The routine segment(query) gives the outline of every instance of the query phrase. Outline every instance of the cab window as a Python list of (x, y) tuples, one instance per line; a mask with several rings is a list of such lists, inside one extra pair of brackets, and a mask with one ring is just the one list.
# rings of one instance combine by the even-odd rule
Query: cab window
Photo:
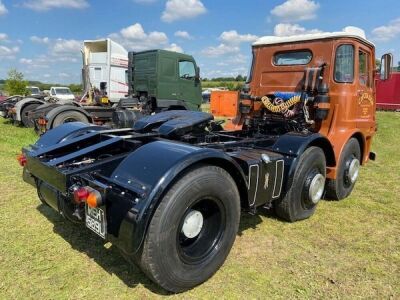
[(190, 61), (179, 61), (179, 77), (182, 79), (187, 79), (189, 80), (194, 79), (196, 74), (195, 69), (194, 63)]
[(274, 57), (274, 64), (277, 66), (302, 65), (305, 65), (309, 63), (312, 59), (313, 56), (310, 50), (301, 50), (299, 51), (294, 51), (280, 52), (275, 54)]
[(360, 84), (366, 86), (370, 86), (369, 66), (369, 54), (361, 50), (360, 49), (358, 55), (359, 61), (359, 80)]
[(336, 51), (335, 60), (335, 64), (334, 75), (335, 81), (342, 83), (352, 83), (354, 79), (354, 45), (345, 44), (339, 46)]

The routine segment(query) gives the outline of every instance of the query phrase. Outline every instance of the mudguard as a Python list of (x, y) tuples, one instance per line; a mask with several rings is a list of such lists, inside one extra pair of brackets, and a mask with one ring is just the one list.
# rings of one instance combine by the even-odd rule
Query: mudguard
[(321, 148), (324, 152), (327, 159), (327, 163), (330, 164), (334, 163), (334, 155), (333, 148), (330, 143), (328, 139), (322, 135), (318, 133), (311, 133), (307, 134), (297, 133), (288, 133), (279, 137), (275, 143), (270, 147), (270, 150), (279, 153), (283, 154), (285, 163), (285, 172), (284, 177), (287, 178), (285, 186), (286, 191), (290, 187), (293, 181), (294, 174), (298, 163), (298, 159), (301, 155), (308, 147), (313, 146), (317, 146)]
[(61, 105), (51, 110), (46, 114), (47, 123), (46, 127), (48, 131), (49, 130), (52, 129), (53, 123), (55, 118), (61, 113), (67, 111), (75, 111), (79, 112), (83, 114), (88, 118), (89, 122), (93, 122), (90, 114), (81, 107), (70, 104), (65, 104), (67, 105)]
[(65, 141), (86, 133), (107, 129), (105, 127), (93, 125), (89, 125), (85, 123), (79, 122), (70, 122), (61, 125), (53, 129), (48, 131), (42, 135), (34, 145), (39, 148), (42, 148), (57, 144), (61, 142)]
[(184, 170), (196, 164), (209, 160), (219, 160), (236, 168), (246, 182), (243, 172), (238, 164), (230, 157), (223, 152), (214, 149), (197, 147), (181, 143), (177, 143), (168, 141), (155, 141), (139, 148), (124, 159), (114, 171), (111, 176), (112, 180), (125, 187), (129, 187), (129, 185), (139, 186), (143, 192), (134, 210), (134, 216), (135, 222), (131, 222), (132, 215), (128, 213), (123, 220), (120, 227), (118, 238), (111, 238), (112, 242), (116, 244), (124, 251), (128, 254), (133, 254), (139, 249), (145, 236), (146, 231), (151, 218), (161, 199), (170, 186)]
[(17, 121), (21, 121), (21, 112), (24, 106), (31, 104), (42, 104), (46, 103), (45, 101), (34, 98), (24, 98), (16, 103), (14, 107), (16, 112), (15, 119)]

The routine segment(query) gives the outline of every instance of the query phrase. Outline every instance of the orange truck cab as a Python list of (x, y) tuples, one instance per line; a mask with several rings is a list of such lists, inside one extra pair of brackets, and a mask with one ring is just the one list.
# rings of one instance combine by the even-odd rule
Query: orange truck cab
[[(306, 131), (317, 132), (328, 138), (330, 145), (322, 145), (327, 156), (327, 192), (332, 198), (343, 199), (352, 191), (345, 191), (346, 179), (351, 175), (356, 179), (360, 165), (376, 157), (371, 151), (372, 138), (377, 129), (375, 116), (376, 104), (375, 98), (376, 94), (374, 77), (375, 71), (375, 48), (373, 43), (367, 40), (364, 31), (355, 27), (347, 27), (340, 32), (310, 34), (287, 37), (265, 36), (255, 42), (252, 47), (253, 57), (250, 73), (237, 105), (237, 115), (224, 128), (231, 130), (245, 129), (249, 126), (253, 126), (257, 119), (280, 118), (284, 120), (291, 131)], [(391, 54), (385, 54), (382, 58), (381, 79), (385, 80), (389, 78), (392, 60)], [(216, 115), (224, 115), (223, 110), (212, 112)]]

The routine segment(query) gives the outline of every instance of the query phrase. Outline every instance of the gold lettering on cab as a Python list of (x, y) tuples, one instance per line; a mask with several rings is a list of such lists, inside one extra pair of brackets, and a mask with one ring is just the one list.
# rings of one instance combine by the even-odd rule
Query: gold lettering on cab
[(359, 116), (362, 118), (368, 118), (370, 117), (371, 109), (374, 103), (374, 100), (371, 94), (366, 92), (365, 92), (360, 95), (358, 103), (360, 108), (361, 115)]

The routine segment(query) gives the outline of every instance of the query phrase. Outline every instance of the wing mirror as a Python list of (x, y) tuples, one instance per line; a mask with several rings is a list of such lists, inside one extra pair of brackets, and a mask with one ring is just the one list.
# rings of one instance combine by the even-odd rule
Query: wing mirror
[(393, 59), (393, 55), (390, 53), (386, 53), (388, 54), (384, 54), (381, 58), (380, 77), (381, 80), (388, 80), (390, 77), (392, 69)]

